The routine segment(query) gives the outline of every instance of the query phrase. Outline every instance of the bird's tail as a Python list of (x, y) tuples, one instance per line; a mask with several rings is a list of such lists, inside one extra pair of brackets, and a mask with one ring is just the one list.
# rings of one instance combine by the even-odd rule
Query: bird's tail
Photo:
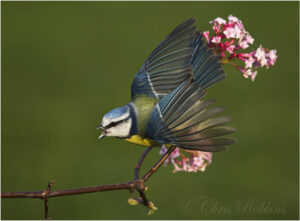
[(191, 61), (193, 72), (194, 83), (204, 89), (221, 80), (225, 77), (225, 73), (220, 60), (220, 55), (216, 54), (213, 49), (209, 48), (203, 41), (202, 34), (197, 32), (194, 40), (191, 44), (191, 46), (194, 50), (192, 57), (192, 61)]
[[(225, 146), (235, 143), (236, 139), (229, 137), (220, 137), (227, 134), (233, 133), (236, 129), (226, 126), (218, 127), (232, 120), (228, 117), (221, 116), (223, 117), (210, 118), (223, 110), (223, 107), (218, 107), (207, 109), (208, 106), (216, 101), (212, 99), (206, 100), (202, 99), (206, 92), (199, 87), (191, 82), (184, 82), (170, 93), (161, 99), (155, 107), (148, 124), (146, 135), (161, 143), (171, 144), (185, 149), (212, 152), (225, 150)], [(209, 85), (209, 81), (207, 81), (205, 85)]]

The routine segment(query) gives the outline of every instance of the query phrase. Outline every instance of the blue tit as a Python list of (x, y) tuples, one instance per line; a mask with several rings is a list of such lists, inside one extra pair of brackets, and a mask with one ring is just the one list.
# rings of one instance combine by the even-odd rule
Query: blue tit
[(237, 139), (223, 136), (232, 133), (236, 130), (223, 124), (230, 122), (230, 117), (223, 116), (219, 117), (213, 116), (223, 111), (223, 107), (218, 107), (208, 108), (208, 106), (214, 103), (214, 99), (204, 99), (208, 87), (223, 79), (225, 74), (219, 55), (214, 52), (211, 48), (207, 47), (202, 38), (202, 34), (196, 28), (194, 18), (190, 18), (175, 28), (155, 49), (149, 56), (137, 73), (131, 86), (131, 102), (122, 107), (112, 110), (105, 115), (99, 128), (104, 129), (99, 139), (110, 136), (116, 137), (135, 144), (146, 147), (155, 146), (160, 146), (161, 144), (172, 145), (185, 149), (212, 152), (225, 150), (226, 146), (235, 143)]

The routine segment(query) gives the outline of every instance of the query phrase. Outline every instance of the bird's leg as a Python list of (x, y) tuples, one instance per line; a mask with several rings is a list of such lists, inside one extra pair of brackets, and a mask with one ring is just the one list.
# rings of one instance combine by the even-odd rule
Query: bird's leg
[(152, 148), (153, 147), (147, 147), (146, 149), (141, 156), (139, 160), (137, 165), (136, 166), (134, 170), (134, 180), (137, 180), (139, 178), (139, 174), (140, 168), (145, 158)]

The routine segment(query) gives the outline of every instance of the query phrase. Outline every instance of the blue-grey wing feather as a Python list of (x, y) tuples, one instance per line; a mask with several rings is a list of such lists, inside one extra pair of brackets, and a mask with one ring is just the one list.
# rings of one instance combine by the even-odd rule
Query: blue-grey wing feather
[(139, 70), (131, 86), (131, 95), (133, 99), (138, 94), (145, 94), (160, 99), (174, 89), (181, 83), (191, 78), (192, 74), (191, 61), (194, 50), (192, 46), (196, 36), (197, 31), (194, 24), (195, 20), (191, 18), (182, 23), (169, 34), (156, 48), (150, 55)]

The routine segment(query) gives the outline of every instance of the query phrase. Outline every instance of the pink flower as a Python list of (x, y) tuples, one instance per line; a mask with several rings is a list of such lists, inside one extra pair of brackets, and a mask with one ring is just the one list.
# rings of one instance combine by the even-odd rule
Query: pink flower
[(262, 47), (261, 44), (260, 46), (256, 51), (255, 55), (258, 60), (264, 59), (265, 57), (265, 52)]
[(244, 33), (245, 31), (244, 27), (241, 21), (239, 20), (236, 24), (240, 29), (240, 31), (241, 29)]
[(219, 24), (226, 24), (226, 20), (223, 19), (219, 17), (218, 17), (212, 21), (210, 21), (210, 23), (214, 23), (215, 22)]
[(251, 73), (251, 69), (242, 69), (241, 71), (243, 74), (244, 79), (245, 78), (249, 78), (247, 77), (251, 76), (252, 72)]
[(269, 54), (267, 55), (269, 56), (271, 60), (276, 60), (277, 56), (276, 54), (276, 50), (270, 50)]
[(242, 35), (242, 31), (236, 24), (234, 28), (235, 33), (235, 37), (236, 39), (240, 39)]
[(242, 41), (237, 44), (243, 49), (245, 49), (249, 47), (248, 42), (246, 41)]
[[(208, 31), (204, 32), (203, 35), (207, 41), (207, 45), (212, 48), (221, 55), (220, 59), (226, 63), (231, 65), (238, 69), (242, 73), (245, 78), (251, 78), (253, 82), (258, 72), (253, 69), (261, 67), (266, 67), (267, 69), (272, 65), (274, 65), (277, 59), (277, 55), (276, 50), (271, 50), (264, 48), (261, 46), (254, 51), (246, 53), (240, 53), (239, 50), (248, 48), (249, 44), (253, 44), (254, 39), (245, 29), (243, 25), (241, 20), (236, 17), (232, 15), (228, 15), (228, 22), (222, 18), (217, 18), (209, 23), (213, 23), (213, 30), (214, 32), (211, 38)], [(238, 59), (244, 62), (244, 68), (232, 62)]]
[(234, 22), (238, 22), (239, 21), (237, 17), (230, 15), (228, 16), (228, 20)]
[[(165, 166), (171, 163), (174, 167), (173, 173), (180, 171), (190, 172), (205, 171), (206, 167), (207, 166), (211, 163), (212, 159), (212, 153), (208, 152), (196, 151), (183, 150), (183, 149), (176, 148), (164, 163)], [(160, 154), (163, 155), (167, 150), (167, 149), (164, 144), (161, 147)]]
[(253, 44), (254, 40), (251, 36), (251, 35), (248, 34), (246, 37), (246, 41), (251, 44)]
[(240, 70), (243, 74), (244, 78), (249, 78), (250, 76), (253, 82), (257, 74), (257, 71), (253, 71), (250, 69), (245, 69), (241, 68)]
[(245, 68), (252, 68), (252, 66), (255, 60), (253, 57), (248, 57), (250, 58), (246, 60), (245, 63), (246, 64)]
[(257, 59), (260, 65), (260, 67), (266, 66), (266, 68), (269, 68), (270, 65), (274, 65), (276, 61), (277, 57), (276, 52), (276, 50), (270, 50), (270, 52), (269, 53), (265, 53), (269, 51), (261, 46), (256, 50), (255, 56)]
[(205, 38), (207, 42), (207, 44), (210, 44), (209, 33), (209, 31), (204, 31), (206, 32), (202, 32), (204, 33), (202, 34)]
[(235, 36), (235, 29), (233, 28), (227, 27), (229, 28), (225, 28), (227, 29), (223, 32), (227, 39), (228, 37), (228, 39), (231, 38), (235, 38), (236, 34)]
[(215, 36), (217, 37), (212, 37), (212, 38), (211, 42), (214, 43), (220, 43), (221, 41), (221, 37), (219, 36)]
[(238, 45), (243, 49), (245, 49), (249, 47), (249, 44), (251, 44), (255, 41), (254, 40), (249, 34), (250, 33), (244, 32), (246, 33), (242, 32), (241, 36), (240, 34), (240, 40), (239, 38)]
[(263, 48), (260, 46), (257, 50), (250, 53), (239, 54), (239, 58), (245, 62), (245, 68), (253, 68), (264, 67), (264, 66), (268, 69), (270, 65), (274, 65), (277, 59), (276, 50), (270, 50)]
[(269, 61), (270, 65), (274, 65), (276, 61), (277, 57), (276, 50), (270, 50), (270, 52), (266, 55), (269, 57)]
[(253, 82), (257, 74), (257, 71), (256, 71), (252, 73), (251, 78), (252, 82)]
[[(174, 159), (178, 157), (179, 157), (179, 148), (176, 148), (166, 160), (164, 163), (165, 166), (173, 160), (171, 159)], [(167, 151), (167, 149), (164, 144), (163, 144), (159, 153), (162, 155), (164, 155)]]
[(231, 45), (225, 49), (231, 54), (235, 53), (234, 52), (234, 50), (236, 46), (235, 45)]
[(268, 67), (267, 63), (268, 65), (266, 57), (263, 57), (260, 61), (260, 65), (261, 67), (266, 66), (267, 66), (268, 69)]
[(189, 151), (192, 156), (189, 163), (190, 163), (190, 167), (192, 171), (193, 172), (197, 172), (198, 170), (203, 172), (204, 170), (205, 172), (206, 166), (208, 166), (212, 161), (212, 153), (208, 152), (196, 151)]

